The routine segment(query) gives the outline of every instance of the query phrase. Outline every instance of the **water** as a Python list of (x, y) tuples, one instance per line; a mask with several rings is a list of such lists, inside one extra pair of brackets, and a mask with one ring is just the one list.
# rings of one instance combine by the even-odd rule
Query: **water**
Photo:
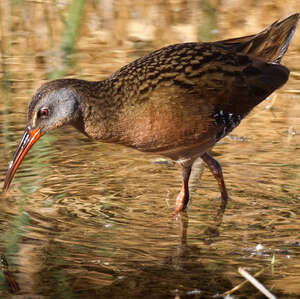
[[(171, 161), (119, 146), (93, 142), (70, 127), (47, 133), (33, 148), (23, 162), (8, 192), (1, 195), (0, 218), (1, 243), (0, 250), (7, 258), (10, 274), (20, 287), (19, 298), (210, 298), (223, 294), (244, 280), (237, 272), (239, 267), (245, 267), (252, 275), (264, 269), (258, 278), (269, 290), (280, 298), (296, 298), (300, 297), (299, 192), (300, 143), (299, 42), (300, 35), (298, 31), (284, 62), (293, 72), (289, 81), (280, 91), (256, 108), (233, 133), (214, 147), (212, 154), (221, 163), (231, 200), (222, 218), (216, 219), (220, 203), (217, 183), (208, 170), (199, 163), (192, 179), (192, 202), (186, 214), (176, 217), (172, 214), (176, 196), (180, 188), (180, 174)], [(220, 8), (211, 16), (194, 2), (177, 1), (168, 7), (157, 3), (147, 6), (139, 2), (136, 7), (118, 4), (113, 8), (122, 17), (111, 20), (108, 0), (99, 5), (87, 4), (76, 53), (72, 54), (72, 62), (66, 70), (66, 75), (93, 80), (100, 80), (130, 61), (158, 47), (179, 41), (196, 40), (199, 23), (195, 16), (204, 16), (203, 26), (215, 26), (208, 38), (217, 39), (218, 32), (228, 36), (257, 32), (278, 17), (273, 16), (262, 22), (260, 16), (266, 7), (257, 8), (258, 16), (255, 20), (253, 7), (249, 14), (254, 28), (234, 26), (231, 16), (235, 11), (233, 4)], [(25, 108), (35, 89), (45, 82), (59, 60), (59, 39), (63, 26), (55, 11), (67, 14), (67, 7), (24, 2), (25, 11), (12, 6), (10, 22), (15, 30), (7, 30), (3, 38), (1, 79), (12, 83), (2, 88), (0, 101), (1, 147), (0, 168), (3, 180), (10, 158), (25, 128), (26, 120)], [(233, 294), (233, 298), (264, 298), (258, 291), (248, 284)], [(11, 298), (10, 289), (2, 273), (0, 280), (1, 298)], [(43, 22), (44, 8), (53, 19)], [(187, 35), (170, 34), (175, 27)], [(31, 18), (21, 18), (24, 11), (31, 14)], [(140, 33), (139, 23), (148, 28)], [(169, 24), (164, 31), (160, 24)], [(99, 26), (100, 15), (105, 21)], [(288, 14), (282, 10), (279, 17)], [(164, 21), (156, 26), (158, 19)], [(28, 25), (21, 30), (23, 22)], [(1, 5), (8, 5), (5, 0)], [(214, 24), (217, 18), (219, 25)]]

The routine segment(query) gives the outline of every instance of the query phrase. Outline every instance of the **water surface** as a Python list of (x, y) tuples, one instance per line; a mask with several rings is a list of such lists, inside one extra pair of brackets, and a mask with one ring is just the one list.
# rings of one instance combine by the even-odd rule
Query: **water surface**
[[(284, 62), (292, 71), (288, 84), (255, 109), (232, 134), (215, 146), (211, 154), (221, 163), (231, 200), (222, 219), (216, 217), (220, 203), (217, 183), (200, 161), (192, 176), (192, 202), (186, 214), (176, 217), (172, 214), (176, 196), (180, 188), (180, 174), (171, 161), (120, 146), (93, 142), (70, 127), (48, 133), (33, 148), (18, 171), (9, 191), (1, 196), (0, 214), (1, 252), (6, 256), (11, 274), (20, 286), (19, 298), (206, 298), (219, 297), (244, 280), (237, 272), (239, 266), (246, 268), (252, 275), (264, 269), (258, 279), (279, 298), (300, 298), (299, 180), (300, 176), (300, 97), (299, 89), (300, 67), (299, 32), (297, 32)], [(65, 76), (94, 80), (103, 79), (123, 65), (161, 46), (177, 42), (215, 39), (258, 32), (267, 24), (300, 8), (286, 11), (275, 1), (273, 10), (266, 6), (251, 7), (250, 3), (241, 8), (233, 3), (217, 7), (196, 1), (171, 1), (168, 6), (155, 1), (150, 5), (132, 1), (111, 3), (107, 1), (86, 4), (75, 52), (70, 56), (72, 63), (65, 66), (61, 59), (60, 40), (63, 30), (62, 18), (67, 15), (69, 1), (61, 2), (61, 6), (46, 2), (26, 2), (17, 7), (4, 0), (2, 9), (9, 9), (2, 32), (1, 72), (2, 86), (0, 102), (0, 144), (2, 151), (0, 166), (3, 180), (10, 159), (23, 132), (26, 122), (26, 107), (35, 89), (48, 79), (53, 70), (63, 69)], [(259, 292), (247, 283), (243, 288), (233, 294), (232, 298), (264, 298)], [(0, 298), (11, 298), (10, 289), (3, 274), (0, 278)], [(272, 11), (267, 18), (265, 11)]]

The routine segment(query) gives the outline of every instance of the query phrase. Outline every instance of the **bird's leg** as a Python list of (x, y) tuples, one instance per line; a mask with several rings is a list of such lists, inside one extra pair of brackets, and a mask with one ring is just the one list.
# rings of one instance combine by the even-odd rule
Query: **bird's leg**
[(178, 213), (182, 211), (187, 207), (189, 200), (189, 188), (188, 184), (192, 166), (186, 166), (180, 165), (180, 166), (182, 173), (182, 187), (180, 192), (178, 195), (176, 200), (175, 213)]
[(223, 176), (222, 171), (222, 169), (220, 165), (212, 156), (207, 153), (204, 153), (201, 157), (204, 162), (205, 162), (217, 181), (218, 183), (221, 194), (222, 203), (221, 204), (221, 208), (224, 209), (225, 209), (227, 202), (229, 198), (228, 195)]

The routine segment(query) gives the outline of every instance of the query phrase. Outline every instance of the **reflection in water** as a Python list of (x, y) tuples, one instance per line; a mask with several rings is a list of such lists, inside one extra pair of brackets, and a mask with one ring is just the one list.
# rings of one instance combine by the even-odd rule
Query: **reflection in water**
[(187, 213), (183, 212), (177, 215), (176, 223), (178, 226), (178, 244), (170, 251), (169, 256), (165, 257), (161, 262), (150, 265), (137, 265), (136, 271), (125, 276), (119, 276), (117, 280), (109, 287), (105, 287), (99, 295), (111, 298), (170, 298), (171, 295), (183, 298), (190, 296), (205, 298), (207, 296), (211, 295), (211, 290), (219, 291), (225, 290), (233, 287), (227, 277), (223, 277), (223, 266), (219, 265), (220, 269), (210, 267), (210, 264), (200, 260), (205, 259), (200, 247), (188, 245), (187, 240), (188, 218)]
[(17, 282), (14, 277), (14, 275), (10, 272), (9, 268), (8, 263), (4, 255), (1, 256), (2, 273), (3, 273), (9, 289), (12, 294), (15, 294), (19, 292), (20, 290), (20, 288)]
[[(215, 180), (199, 161), (192, 176), (192, 203), (189, 207), (188, 215), (170, 216), (180, 182), (174, 165), (168, 160), (157, 162), (157, 156), (146, 155), (122, 147), (92, 142), (70, 128), (43, 137), (24, 162), (9, 193), (0, 195), (1, 200), (0, 211), (1, 249), (8, 261), (10, 272), (20, 288), (20, 296), (27, 298), (208, 298), (223, 293), (244, 280), (236, 273), (239, 266), (247, 267), (251, 274), (266, 268), (259, 280), (279, 298), (298, 298), (300, 294), (299, 279), (300, 251), (299, 240), (300, 212), (299, 199), (300, 140), (299, 121), (300, 109), (299, 94), (299, 31), (284, 63), (293, 70), (289, 82), (277, 95), (271, 106), (264, 102), (232, 134), (213, 149), (213, 154), (221, 162), (231, 199), (225, 213), (217, 209), (219, 195)], [(98, 81), (140, 55), (167, 44), (201, 39), (229, 37), (255, 32), (276, 19), (300, 10), (300, 2), (286, 1), (282, 9), (282, 1), (272, 1), (272, 10), (269, 4), (236, 1), (219, 3), (217, 8), (209, 1), (201, 1), (206, 8), (199, 6), (199, 1), (114, 1), (86, 1), (84, 16), (72, 64), (65, 75)], [(26, 123), (25, 109), (33, 91), (43, 83), (57, 66), (61, 38), (68, 9), (67, 1), (0, 1), (2, 84), (8, 77), (10, 89), (1, 89), (0, 106), (0, 145), (3, 150), (0, 165), (3, 180), (7, 164)], [(235, 298), (262, 298), (258, 291), (247, 284), (234, 294)], [(0, 272), (0, 298), (11, 298), (9, 286), (5, 282), (5, 276)], [(257, 244), (262, 244), (266, 250), (257, 252)], [(202, 28), (213, 28), (211, 33)], [(273, 254), (276, 261), (271, 265)]]
[[(155, 225), (154, 230), (166, 228), (169, 232), (167, 223), (171, 221), (171, 226), (175, 228), (171, 240), (156, 234), (157, 246), (150, 238), (154, 238), (152, 227), (143, 226), (139, 231), (135, 233), (135, 226), (128, 225), (127, 229), (132, 230), (126, 232), (126, 226), (116, 219), (96, 224), (91, 218), (88, 225), (77, 218), (71, 227), (70, 220), (74, 221), (74, 217), (63, 217), (46, 208), (43, 212), (44, 217), (37, 213), (30, 213), (31, 224), (29, 232), (24, 236), (24, 240), (19, 253), (19, 265), (23, 272), (18, 277), (23, 293), (38, 294), (41, 290), (46, 294), (54, 294), (67, 298), (83, 292), (87, 297), (93, 295), (116, 298), (137, 298), (146, 294), (153, 296), (162, 297), (179, 294), (184, 295), (192, 291), (208, 295), (212, 287), (217, 290), (224, 291), (231, 287), (229, 280), (222, 277), (222, 272), (217, 269), (210, 269), (210, 263), (198, 262), (203, 253), (197, 245), (190, 246), (187, 241), (188, 215), (184, 213), (178, 215), (176, 219), (168, 217)], [(113, 226), (121, 226), (121, 230), (117, 229), (122, 238), (116, 241), (110, 240), (114, 233), (109, 233)], [(135, 239), (143, 236), (144, 242), (150, 244), (149, 248), (136, 247)], [(75, 233), (85, 226), (86, 244), (81, 242), (81, 236)], [(189, 282), (182, 288), (177, 281), (185, 281)], [(43, 285), (37, 293), (36, 287), (43, 281)], [(206, 236), (203, 231), (204, 238), (213, 239), (212, 235)], [(130, 224), (133, 219), (127, 219)], [(151, 230), (144, 234), (144, 230)], [(60, 221), (56, 221), (59, 215)]]

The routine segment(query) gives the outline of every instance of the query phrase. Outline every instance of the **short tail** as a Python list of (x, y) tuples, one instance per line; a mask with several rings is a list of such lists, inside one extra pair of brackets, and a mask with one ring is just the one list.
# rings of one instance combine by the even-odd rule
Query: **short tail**
[(287, 50), (290, 42), (294, 34), (297, 24), (299, 20), (300, 14), (296, 13), (280, 21), (280, 19), (274, 23), (261, 32), (257, 34), (239, 38), (236, 38), (220, 41), (221, 44), (227, 45), (232, 48), (241, 53), (261, 59), (266, 62), (273, 63), (280, 63), (281, 59)]

